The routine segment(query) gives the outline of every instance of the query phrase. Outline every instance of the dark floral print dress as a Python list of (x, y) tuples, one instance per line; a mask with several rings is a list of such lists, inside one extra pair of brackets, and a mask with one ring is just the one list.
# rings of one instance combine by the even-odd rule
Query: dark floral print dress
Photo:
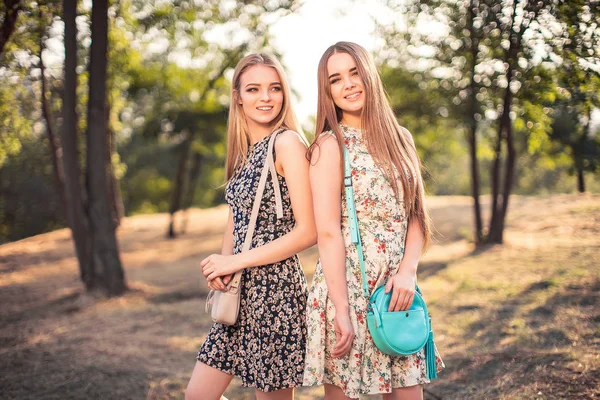
[[(277, 263), (244, 269), (242, 277), (240, 310), (237, 323), (229, 327), (215, 322), (198, 353), (197, 360), (222, 371), (241, 378), (243, 386), (252, 387), (268, 392), (302, 385), (304, 367), (306, 332), (306, 310), (307, 284), (297, 255)], [(250, 147), (246, 163), (228, 183), (225, 194), (227, 202), (232, 209), (234, 222), (234, 255), (241, 251), (245, 237), (260, 176), (267, 154), (269, 135), (266, 138)], [(293, 229), (295, 222), (285, 178), (278, 175), (282, 198), (283, 218), (277, 219), (273, 177), (269, 174), (259, 211), (251, 248), (259, 247), (284, 235)]]

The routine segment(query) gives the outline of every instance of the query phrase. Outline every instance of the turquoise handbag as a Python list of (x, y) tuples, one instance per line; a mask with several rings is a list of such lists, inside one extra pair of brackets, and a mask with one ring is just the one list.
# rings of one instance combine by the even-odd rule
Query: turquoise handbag
[(379, 286), (370, 297), (364, 263), (364, 256), (360, 236), (352, 186), (350, 161), (348, 150), (344, 146), (344, 163), (345, 169), (344, 182), (351, 238), (357, 249), (361, 271), (364, 293), (369, 299), (367, 314), (367, 326), (377, 348), (384, 353), (393, 356), (407, 356), (418, 352), (425, 348), (425, 356), (428, 376), (430, 380), (437, 378), (437, 371), (433, 331), (431, 327), (431, 319), (425, 302), (417, 284), (412, 304), (408, 310), (393, 312), (388, 311), (392, 293), (385, 294), (385, 286)]

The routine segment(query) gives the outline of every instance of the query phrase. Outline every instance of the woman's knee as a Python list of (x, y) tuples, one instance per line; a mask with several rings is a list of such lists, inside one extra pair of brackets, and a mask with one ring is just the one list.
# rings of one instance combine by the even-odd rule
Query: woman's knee
[(394, 388), (391, 393), (383, 395), (383, 400), (423, 400), (423, 385), (416, 385), (412, 386), (399, 388)]
[(185, 400), (194, 400), (199, 398), (198, 394), (196, 392), (193, 388), (190, 388), (189, 385), (186, 389), (185, 394)]
[(334, 385), (328, 384), (324, 384), (325, 398), (325, 400), (356, 400), (356, 399), (348, 397), (347, 397), (342, 389)]
[(257, 389), (255, 392), (257, 400), (293, 400), (294, 395), (294, 391), (293, 387), (288, 389), (283, 389), (272, 392), (264, 392)]

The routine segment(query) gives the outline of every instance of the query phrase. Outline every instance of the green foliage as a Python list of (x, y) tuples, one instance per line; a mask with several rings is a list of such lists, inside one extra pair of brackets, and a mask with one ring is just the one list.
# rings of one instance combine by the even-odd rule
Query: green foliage
[[(173, 194), (173, 184), (185, 142), (190, 145), (190, 161), (194, 154), (203, 154), (203, 162), (192, 206), (209, 206), (222, 202), (224, 173), (226, 106), (229, 101), (229, 82), (225, 77), (240, 57), (251, 51), (264, 50), (278, 53), (270, 45), (269, 25), (278, 18), (294, 10), (298, 3), (292, 0), (227, 2), (211, 0), (200, 3), (188, 1), (151, 1), (128, 0), (113, 3), (109, 11), (108, 100), (110, 108), (109, 129), (114, 135), (117, 151), (112, 157), (112, 166), (121, 186), (127, 213), (167, 211)], [(62, 211), (58, 205), (40, 104), (39, 48), (42, 42), (48, 49), (46, 71), (53, 123), (60, 130), (60, 93), (62, 74), (59, 54), (54, 53), (62, 39), (60, 20), (62, 0), (25, 1), (15, 32), (8, 44), (0, 68), (0, 174), (3, 186), (20, 188), (29, 181), (31, 190), (3, 190), (1, 200), (0, 241), (14, 240), (62, 225)], [(90, 3), (79, 2), (78, 19), (78, 97), (79, 131), (85, 132), (88, 92), (87, 64), (90, 41)], [(26, 208), (32, 198), (50, 200)], [(85, 140), (80, 140), (80, 153), (85, 155)]]
[(454, 194), (468, 194), (469, 190), (467, 149), (463, 142), (463, 131), (460, 121), (448, 115), (447, 102), (437, 80), (426, 74), (418, 73), (412, 73), (402, 68), (394, 68), (388, 64), (381, 67), (381, 75), (392, 106), (401, 124), (411, 131), (424, 168), (424, 176), (428, 193), (437, 195)]
[[(594, 78), (599, 72), (598, 43), (600, 15), (596, 1), (544, 2), (457, 2), (450, 0), (416, 0), (404, 2), (385, 2), (391, 12), (404, 17), (401, 24), (378, 27), (385, 43), (377, 57), (384, 66), (383, 78), (401, 122), (412, 131), (429, 175), (436, 179), (427, 186), (435, 193), (448, 193), (444, 181), (459, 182), (451, 193), (469, 193), (467, 141), (463, 140), (474, 117), (477, 124), (478, 150), (482, 194), (486, 193), (494, 145), (497, 135), (498, 118), (502, 115), (502, 99), (507, 87), (505, 59), (508, 53), (510, 42), (526, 32), (526, 37), (510, 56), (515, 68), (511, 90), (514, 98), (510, 109), (518, 156), (515, 192), (530, 194), (573, 190), (574, 184), (568, 182), (574, 167), (570, 159), (583, 156), (587, 171), (596, 171), (599, 152), (596, 147), (597, 137), (591, 132), (585, 145), (579, 143), (576, 151), (568, 148), (581, 137), (582, 128), (566, 130), (560, 136), (554, 128), (560, 99), (568, 95), (570, 107), (578, 110), (577, 122), (585, 121), (591, 109), (599, 107), (598, 98), (600, 87)], [(514, 32), (511, 17), (513, 5), (517, 10), (516, 24), (532, 20)], [(469, 8), (474, 4), (473, 27), (469, 26)], [(436, 26), (435, 30), (423, 30), (425, 20)], [(470, 103), (471, 77), (476, 103)], [(477, 43), (476, 59), (470, 50), (473, 43)], [(456, 176), (449, 176), (448, 171), (456, 172)]]
[(20, 103), (20, 98), (26, 98), (26, 90), (21, 85), (0, 85), (0, 169), (7, 162), (8, 157), (15, 157), (20, 154), (22, 147), (21, 139), (31, 135), (32, 127), (32, 123), (23, 114), (24, 109), (14, 106)]
[(29, 134), (19, 138), (19, 151), (6, 158), (5, 162), (0, 169), (0, 221), (0, 243), (18, 239), (40, 232), (44, 232), (58, 228), (64, 225), (63, 211), (54, 184), (50, 156), (47, 147), (46, 139), (37, 134)]

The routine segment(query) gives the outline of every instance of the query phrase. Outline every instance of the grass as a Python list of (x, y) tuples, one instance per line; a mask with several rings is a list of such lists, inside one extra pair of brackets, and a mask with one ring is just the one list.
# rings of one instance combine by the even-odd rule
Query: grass
[[(429, 199), (438, 232), (437, 241), (420, 264), (419, 282), (433, 315), (437, 345), (448, 367), (437, 381), (426, 387), (426, 399), (600, 399), (600, 196), (559, 195), (546, 197), (512, 197), (505, 244), (476, 250), (465, 238), (470, 236), (471, 216), (470, 199), (462, 197), (441, 197)], [(69, 232), (62, 230), (0, 246), (0, 399), (181, 399), (195, 361), (195, 355), (211, 324), (203, 309), (207, 288), (199, 272), (198, 261), (219, 248), (227, 210), (220, 207), (210, 210), (193, 210), (187, 233), (174, 241), (165, 238), (167, 215), (127, 217), (119, 231), (119, 243), (130, 291), (121, 298), (107, 299), (82, 291)], [(241, 388), (236, 379), (226, 394), (231, 399), (253, 399), (253, 390)], [(317, 255), (315, 247), (303, 253), (301, 258), (310, 283)], [(302, 388), (296, 392), (296, 400), (322, 399), (322, 388)]]

